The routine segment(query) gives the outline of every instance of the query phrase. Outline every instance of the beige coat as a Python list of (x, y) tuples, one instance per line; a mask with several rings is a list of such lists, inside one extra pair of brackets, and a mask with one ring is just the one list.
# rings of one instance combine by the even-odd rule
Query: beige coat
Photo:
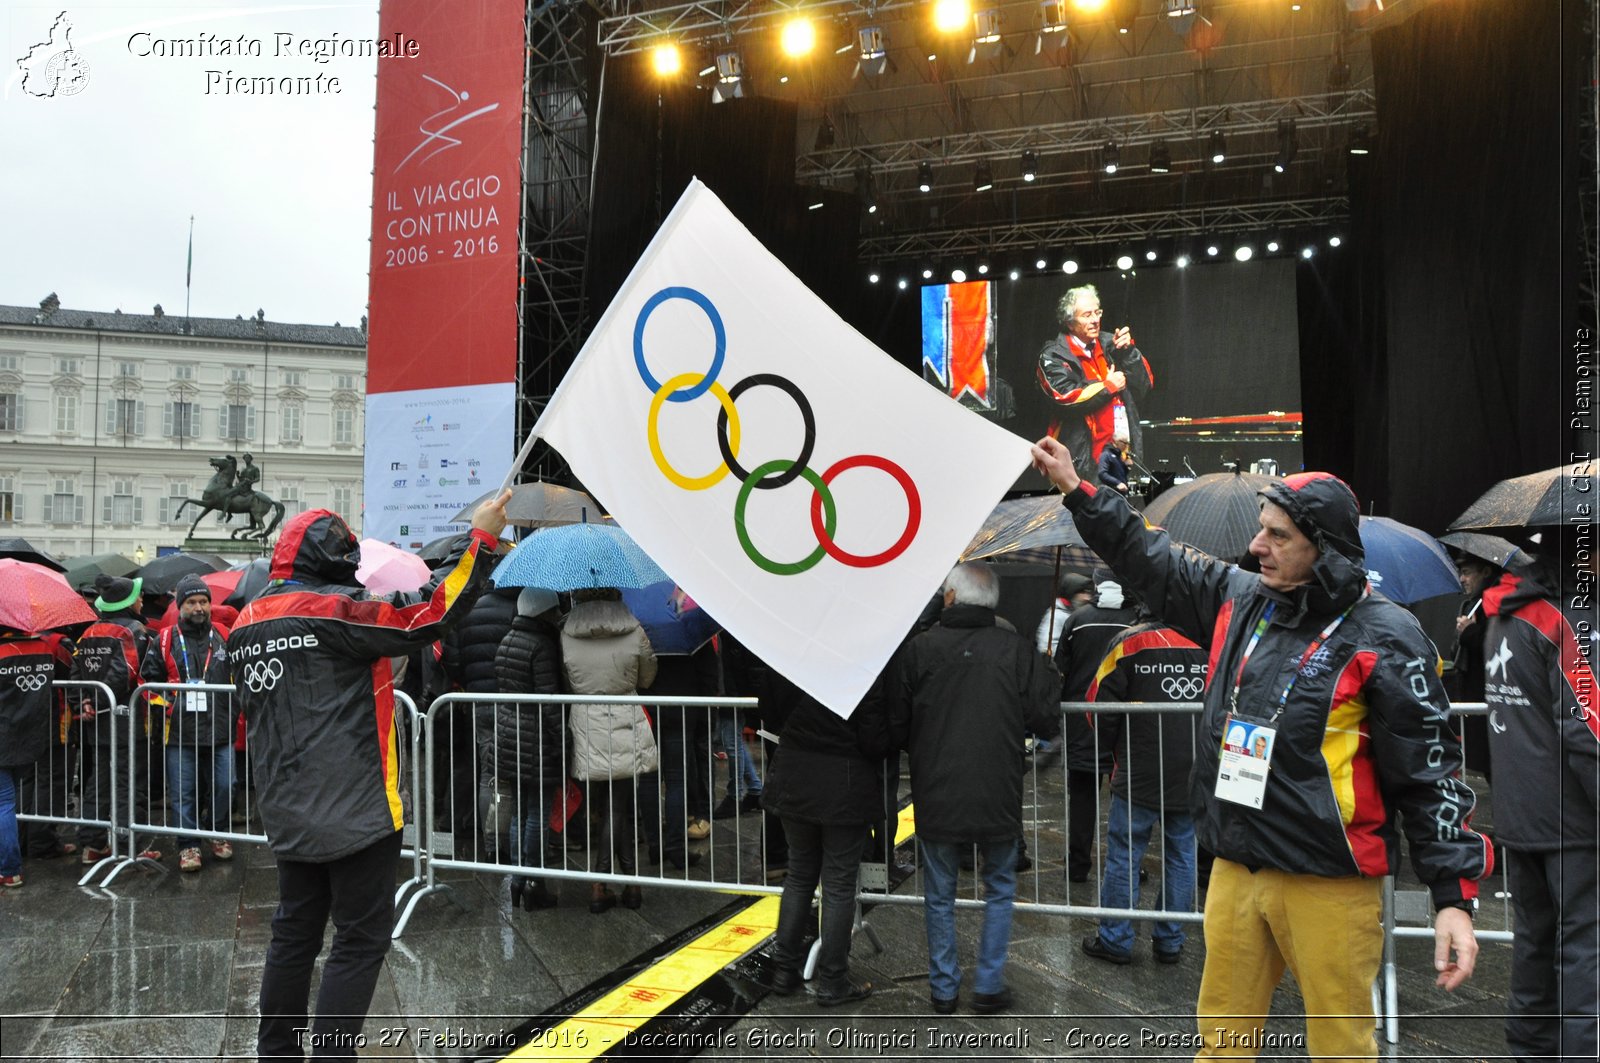
[[(633, 695), (654, 681), (658, 661), (641, 626), (622, 601), (596, 600), (576, 603), (564, 622), (561, 637), (564, 674), (571, 694)], [(643, 709), (637, 705), (577, 705), (572, 706), (570, 724), (573, 748), (573, 774), (581, 780), (629, 777), (658, 769), (659, 759), (655, 737)]]

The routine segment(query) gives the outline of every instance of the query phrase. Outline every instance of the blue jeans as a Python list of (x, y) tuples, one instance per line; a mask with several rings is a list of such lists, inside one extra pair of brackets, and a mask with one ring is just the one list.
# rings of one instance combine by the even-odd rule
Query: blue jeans
[[(1112, 795), (1105, 846), (1105, 867), (1099, 902), (1106, 907), (1135, 909), (1139, 906), (1140, 888), (1137, 871), (1154, 830), (1163, 821), (1160, 811), (1129, 804), (1122, 796)], [(1170, 911), (1186, 911), (1193, 907), (1196, 870), (1196, 845), (1193, 818), (1187, 813), (1167, 812), (1162, 832), (1164, 854), (1160, 908)], [(1099, 938), (1108, 949), (1125, 954), (1132, 951), (1135, 933), (1130, 920), (1106, 920), (1099, 922)], [(1182, 922), (1157, 921), (1152, 928), (1153, 947), (1165, 953), (1180, 949), (1186, 939)]]
[(747, 746), (743, 739), (743, 730), (738, 722), (735, 710), (726, 710), (719, 720), (719, 738), (730, 760), (729, 777), (729, 793), (736, 801), (750, 794), (760, 795), (763, 790), (762, 780)]
[[(174, 822), (179, 834), (177, 845), (179, 850), (199, 847), (200, 839), (181, 832), (202, 829), (224, 832), (231, 828), (231, 801), (234, 752), (230, 743), (214, 746), (170, 745), (166, 748), (166, 769)], [(206, 822), (201, 824), (199, 814), (199, 794), (202, 781), (209, 782), (210, 799)]]
[(22, 858), (19, 837), (17, 814), (17, 791), (14, 768), (0, 767), (0, 875), (7, 876), (20, 874)]
[[(962, 978), (958, 959), (954, 904), (960, 856), (966, 845), (919, 839), (925, 863), (925, 920), (929, 951), (931, 995), (944, 1000), (956, 998)], [(984, 917), (978, 945), (976, 993), (997, 994), (1005, 989), (1004, 970), (1011, 931), (1018, 841), (1012, 839), (979, 844), (985, 893)]]

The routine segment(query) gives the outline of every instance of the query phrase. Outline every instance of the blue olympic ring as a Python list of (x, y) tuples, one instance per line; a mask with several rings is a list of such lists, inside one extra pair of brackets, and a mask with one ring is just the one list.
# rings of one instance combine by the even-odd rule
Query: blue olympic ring
[(646, 385), (652, 393), (660, 391), (662, 386), (651, 373), (646, 363), (643, 347), (644, 330), (652, 311), (668, 299), (679, 298), (688, 300), (701, 308), (707, 316), (713, 328), (715, 337), (715, 353), (711, 364), (698, 385), (669, 394), (665, 400), (672, 402), (688, 402), (705, 394), (716, 380), (724, 363), (726, 352), (726, 332), (719, 313), (707, 296), (695, 289), (682, 286), (671, 286), (662, 289), (651, 296), (637, 316), (633, 336), (633, 351), (637, 369)]

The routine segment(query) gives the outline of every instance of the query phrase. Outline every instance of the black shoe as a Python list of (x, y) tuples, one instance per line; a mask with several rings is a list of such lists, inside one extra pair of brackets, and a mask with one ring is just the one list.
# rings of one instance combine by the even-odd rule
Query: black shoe
[(642, 905), (642, 892), (640, 887), (635, 884), (624, 887), (621, 896), (621, 903), (624, 908), (637, 911)]
[(972, 1000), (972, 1005), (975, 1012), (979, 1014), (989, 1015), (1001, 1013), (1011, 1008), (1014, 1000), (1010, 988), (1006, 988), (994, 994), (974, 993)]
[(521, 903), (523, 894), (526, 884), (525, 880), (519, 877), (513, 876), (509, 878), (509, 894), (511, 907), (515, 908)]
[[(702, 861), (703, 854), (698, 852), (665, 853), (665, 861), (679, 871), (699, 865)], [(651, 863), (660, 863), (660, 860), (653, 859)]]
[(722, 799), (713, 809), (710, 817), (714, 820), (733, 818), (737, 812), (737, 803), (731, 794)]
[(1090, 870), (1090, 865), (1080, 865), (1069, 863), (1068, 874), (1069, 881), (1073, 883), (1084, 883), (1088, 881)]
[(534, 882), (525, 886), (522, 892), (522, 907), (529, 912), (539, 909), (550, 909), (558, 906), (558, 896), (542, 882)]
[(1030, 856), (1024, 852), (1018, 856), (1015, 867), (1015, 871), (1019, 873), (1029, 871), (1033, 866), (1033, 862)]
[(618, 900), (617, 895), (608, 889), (597, 887), (592, 893), (589, 908), (591, 914), (602, 914), (616, 906)]
[(1157, 962), (1166, 965), (1174, 965), (1180, 962), (1182, 954), (1182, 947), (1181, 945), (1174, 949), (1166, 950), (1158, 948), (1153, 948), (1153, 955)]
[(798, 971), (786, 968), (774, 968), (771, 972), (769, 985), (772, 992), (781, 996), (790, 996), (798, 990), (801, 981)]
[(746, 813), (759, 813), (763, 810), (762, 801), (762, 794), (758, 792), (756, 793), (748, 793), (743, 797), (739, 803), (740, 811)]
[(819, 990), (816, 994), (816, 1001), (819, 1006), (831, 1007), (863, 1000), (871, 996), (873, 988), (870, 982), (860, 982), (847, 978), (843, 987), (836, 991), (823, 992)]
[(1118, 965), (1127, 965), (1131, 963), (1131, 954), (1117, 952), (1106, 946), (1097, 933), (1082, 939), (1082, 950), (1089, 956)]
[(930, 995), (930, 1000), (933, 1011), (938, 1014), (945, 1015), (952, 1014), (957, 1010), (958, 998), (954, 997), (944, 998)]

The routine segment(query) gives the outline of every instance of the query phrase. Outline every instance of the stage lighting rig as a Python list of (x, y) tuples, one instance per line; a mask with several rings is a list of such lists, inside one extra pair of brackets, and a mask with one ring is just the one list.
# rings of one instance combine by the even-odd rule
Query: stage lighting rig
[(716, 55), (716, 65), (717, 81), (713, 88), (712, 95), (713, 102), (718, 104), (744, 96), (744, 72), (742, 56), (738, 50), (731, 50)]
[(1165, 141), (1156, 143), (1150, 148), (1149, 165), (1150, 172), (1162, 174), (1169, 173), (1171, 169), (1171, 155), (1170, 148)]
[(1040, 7), (1039, 25), (1035, 43), (1035, 55), (1041, 54), (1048, 40), (1052, 47), (1064, 48), (1068, 40), (1067, 0), (1041, 0)]
[(815, 137), (814, 146), (814, 151), (819, 152), (830, 149), (835, 145), (836, 131), (830, 116), (824, 112)]
[(986, 160), (980, 160), (976, 163), (974, 175), (974, 192), (985, 192), (991, 190), (994, 186), (991, 164)]
[(1005, 51), (1005, 47), (1001, 33), (1001, 14), (998, 8), (990, 8), (976, 12), (973, 16), (974, 30), (974, 41), (967, 58), (969, 66), (978, 59), (993, 60), (1000, 58)]
[(1114, 140), (1108, 140), (1102, 149), (1102, 161), (1104, 172), (1108, 175), (1113, 175), (1117, 173), (1120, 161), (1120, 149)]
[(1036, 152), (1030, 149), (1022, 152), (1021, 165), (1021, 179), (1028, 184), (1032, 182), (1037, 178), (1038, 160)]
[(1349, 154), (1363, 156), (1368, 155), (1371, 151), (1371, 138), (1367, 126), (1358, 126), (1353, 130), (1348, 141), (1347, 150)]
[(856, 180), (857, 194), (867, 214), (877, 213), (878, 207), (875, 192), (875, 184), (870, 167), (862, 166), (856, 170)]
[(667, 41), (656, 44), (651, 51), (652, 68), (656, 75), (664, 78), (673, 77), (682, 71), (682, 56), (676, 42)]
[(922, 161), (918, 167), (918, 181), (919, 191), (926, 193), (930, 192), (933, 184), (933, 169), (931, 161)]
[(800, 58), (810, 53), (815, 46), (816, 38), (815, 27), (812, 21), (804, 15), (799, 15), (786, 22), (781, 30), (780, 43), (783, 54), (791, 58)]
[(882, 75), (892, 65), (887, 51), (888, 37), (882, 25), (863, 25), (857, 29), (857, 42), (858, 60), (856, 73), (871, 76)]
[(1224, 133), (1219, 129), (1211, 131), (1208, 141), (1208, 149), (1211, 161), (1215, 165), (1221, 165), (1226, 160), (1226, 149)]
[(1296, 125), (1294, 119), (1281, 119), (1277, 124), (1277, 136), (1278, 148), (1273, 167), (1275, 173), (1285, 173), (1298, 152), (1298, 139)]

